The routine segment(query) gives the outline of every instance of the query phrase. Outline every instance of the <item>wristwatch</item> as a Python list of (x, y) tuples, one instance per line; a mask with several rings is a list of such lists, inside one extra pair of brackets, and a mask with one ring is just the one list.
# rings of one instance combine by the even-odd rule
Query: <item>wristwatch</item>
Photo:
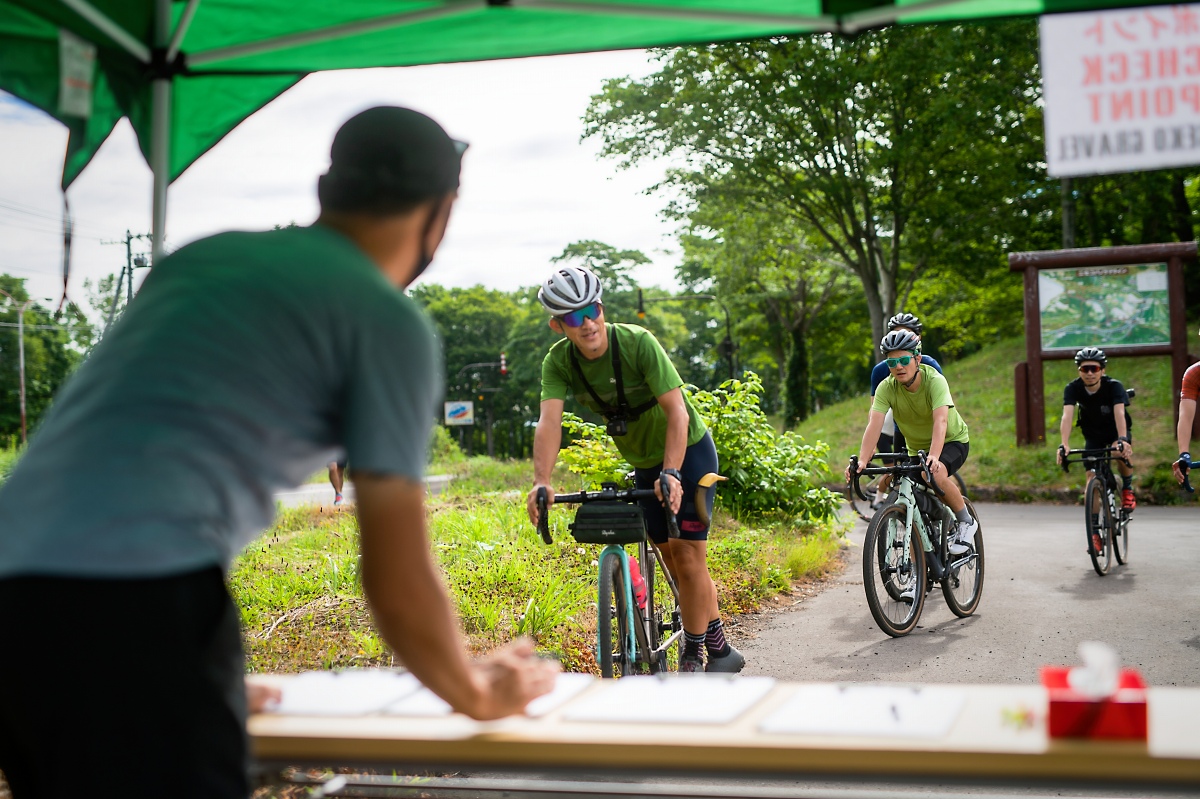
[(660, 474), (665, 474), (675, 478), (678, 482), (682, 483), (682, 476), (681, 472), (677, 469), (663, 469)]

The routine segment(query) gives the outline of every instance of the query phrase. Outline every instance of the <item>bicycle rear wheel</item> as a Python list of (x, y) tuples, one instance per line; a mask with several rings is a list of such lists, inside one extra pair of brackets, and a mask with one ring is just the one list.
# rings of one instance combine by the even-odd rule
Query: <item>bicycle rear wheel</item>
[(880, 480), (878, 475), (860, 475), (860, 485), (868, 500), (863, 500), (856, 495), (852, 486), (848, 483), (846, 487), (846, 495), (855, 513), (865, 522), (870, 522), (874, 513), (872, 506)]
[(649, 635), (644, 629), (638, 631), (638, 646), (645, 646), (643, 659), (649, 660), (650, 673), (666, 672), (677, 666), (679, 653), (679, 638), (656, 655), (651, 654), (663, 646), (663, 642), (682, 629), (680, 612), (663, 565), (659, 562), (650, 545), (646, 544), (642, 561), (649, 591), (646, 615), (649, 622)]
[(610, 552), (604, 558), (600, 571), (597, 612), (598, 622), (597, 659), (599, 663), (602, 677), (611, 678), (633, 673), (634, 655), (630, 650), (625, 573), (618, 554)]
[(876, 622), (883, 631), (893, 637), (905, 636), (915, 628), (923, 607), (926, 591), (926, 566), (917, 529), (905, 530), (907, 508), (902, 505), (892, 505), (880, 510), (869, 524), (863, 551), (863, 574), (867, 603)]
[(1112, 539), (1113, 520), (1103, 481), (1098, 475), (1089, 479), (1085, 491), (1085, 518), (1088, 552), (1096, 572), (1101, 576), (1106, 575), (1111, 566), (1113, 552)]
[(1121, 510), (1117, 512), (1121, 515), (1115, 522), (1113, 528), (1113, 551), (1118, 564), (1125, 564), (1129, 561), (1128, 550), (1129, 542), (1128, 537), (1129, 511)]
[[(951, 612), (960, 617), (967, 617), (975, 611), (981, 598), (984, 579), (984, 569), (985, 563), (982, 524), (974, 535), (974, 551), (956, 557), (949, 554), (945, 577), (942, 580), (943, 595)], [(967, 509), (978, 522), (973, 505), (967, 500)]]

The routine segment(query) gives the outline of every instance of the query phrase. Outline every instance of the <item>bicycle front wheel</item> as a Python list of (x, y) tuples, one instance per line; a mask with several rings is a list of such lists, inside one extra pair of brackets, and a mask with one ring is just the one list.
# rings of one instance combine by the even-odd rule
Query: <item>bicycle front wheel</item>
[(863, 574), (867, 603), (876, 622), (883, 631), (893, 637), (905, 636), (915, 628), (924, 604), (927, 578), (924, 554), (921, 549), (919, 534), (916, 529), (905, 529), (907, 509), (904, 505), (893, 505), (882, 509), (875, 515), (869, 525), (863, 550)]
[(597, 659), (599, 663), (602, 677), (611, 678), (633, 673), (634, 655), (630, 650), (625, 574), (619, 554), (611, 552), (604, 557), (600, 572), (597, 612), (598, 624)]
[(1113, 528), (1113, 552), (1116, 558), (1118, 564), (1125, 564), (1129, 561), (1128, 550), (1129, 542), (1128, 538), (1129, 512), (1124, 510), (1118, 511), (1122, 517), (1115, 521)]
[[(942, 581), (942, 588), (945, 600), (952, 613), (959, 617), (967, 617), (975, 611), (981, 598), (984, 576), (985, 562), (982, 527), (981, 522), (974, 536), (974, 551), (958, 556), (949, 555), (946, 575)], [(967, 509), (978, 522), (973, 505), (967, 500)]]
[(1113, 520), (1103, 480), (1097, 475), (1089, 480), (1085, 489), (1085, 512), (1088, 552), (1096, 572), (1101, 576), (1106, 575), (1111, 566), (1113, 552), (1112, 541)]

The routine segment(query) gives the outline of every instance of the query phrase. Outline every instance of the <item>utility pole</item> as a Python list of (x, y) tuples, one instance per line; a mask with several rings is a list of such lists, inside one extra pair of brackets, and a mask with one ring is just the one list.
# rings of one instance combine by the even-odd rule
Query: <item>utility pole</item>
[[(456, 385), (461, 380), (466, 372), (473, 369), (492, 368), (497, 369), (502, 378), (506, 377), (508, 373), (506, 358), (506, 354), (501, 352), (499, 361), (493, 362), (480, 362), (468, 364), (458, 371), (456, 377)], [(486, 444), (489, 457), (494, 457), (494, 448), (493, 425), (494, 421), (492, 403), (487, 401), (486, 408)], [(501, 390), (501, 387), (479, 387), (473, 390), (478, 392), (479, 401), (484, 402), (484, 392), (493, 393)], [(468, 447), (469, 455), (472, 447)]]
[(128, 229), (123, 240), (100, 242), (106, 245), (124, 244), (126, 249), (126, 263), (119, 275), (115, 289), (113, 299), (105, 329), (105, 333), (114, 320), (116, 308), (120, 298), (122, 285), (126, 279), (126, 272), (128, 272), (127, 295), (127, 305), (133, 300), (133, 275), (135, 267), (145, 267), (150, 265), (145, 256), (140, 253), (135, 257), (132, 252), (132, 241), (136, 239), (152, 240), (151, 234), (132, 234)]
[(32, 297), (18, 306), (16, 298), (1, 288), (0, 293), (7, 297), (12, 304), (18, 308), (18, 351), (19, 373), (19, 407), (22, 447), (27, 443), (26, 398), (25, 365), (24, 338), (24, 315), (27, 308), (35, 301)]

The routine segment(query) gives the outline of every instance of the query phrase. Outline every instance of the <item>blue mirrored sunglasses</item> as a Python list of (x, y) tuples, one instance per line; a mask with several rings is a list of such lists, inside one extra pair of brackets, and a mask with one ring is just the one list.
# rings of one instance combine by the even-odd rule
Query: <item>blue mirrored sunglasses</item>
[(596, 320), (600, 313), (600, 305), (594, 302), (584, 307), (557, 317), (562, 323), (569, 327), (574, 328), (580, 327), (586, 319)]
[(906, 355), (895, 358), (887, 358), (886, 362), (889, 368), (895, 368), (898, 366), (908, 366), (915, 356), (910, 355)]

